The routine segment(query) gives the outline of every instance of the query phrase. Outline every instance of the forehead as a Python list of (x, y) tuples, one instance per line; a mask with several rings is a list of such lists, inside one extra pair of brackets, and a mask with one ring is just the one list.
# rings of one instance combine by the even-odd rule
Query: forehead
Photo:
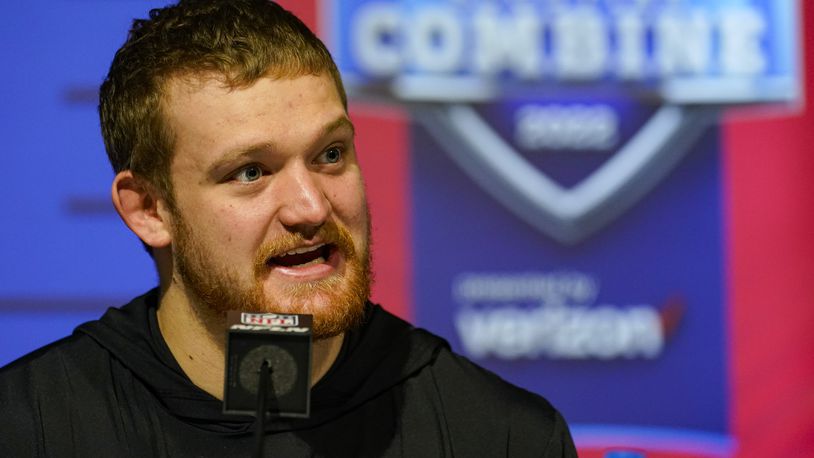
[(306, 140), (317, 134), (325, 125), (347, 116), (333, 80), (327, 75), (307, 75), (288, 78), (264, 77), (247, 86), (229, 87), (223, 79), (208, 75), (199, 75), (192, 77), (179, 77), (169, 80), (165, 86), (162, 108), (163, 115), (173, 135), (176, 154), (189, 150), (222, 151), (261, 142), (271, 142), (283, 145)]

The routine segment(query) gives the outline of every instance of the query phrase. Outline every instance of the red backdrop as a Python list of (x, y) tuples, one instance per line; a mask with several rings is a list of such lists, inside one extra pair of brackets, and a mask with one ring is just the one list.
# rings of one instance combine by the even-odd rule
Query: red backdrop
[(724, 125), (724, 154), (729, 252), (729, 294), (730, 312), (732, 430), (739, 443), (739, 457), (810, 457), (814, 451), (814, 296), (814, 117), (814, 73), (810, 70), (814, 57), (814, 5), (808, 3), (802, 12), (805, 82), (805, 105), (796, 113), (770, 120), (748, 117), (757, 113), (732, 113)]

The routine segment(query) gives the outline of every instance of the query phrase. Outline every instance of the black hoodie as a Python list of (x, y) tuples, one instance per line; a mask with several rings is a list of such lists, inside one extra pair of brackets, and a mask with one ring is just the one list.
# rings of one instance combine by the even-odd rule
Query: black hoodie
[[(446, 341), (413, 326), (369, 303), (365, 326), (348, 334), (333, 368), (311, 389), (311, 418), (268, 421), (264, 455), (273, 457), (328, 456), (397, 456), (420, 457), (445, 456), (517, 456), (576, 457), (576, 453), (564, 419), (545, 399), (516, 387), (450, 351)], [(0, 369), (0, 457), (50, 456), (119, 457), (251, 456), (254, 444), (254, 418), (221, 414), (222, 403), (191, 383), (172, 356), (159, 331), (156, 318), (158, 292), (154, 290), (119, 309), (110, 308), (101, 319), (80, 325), (73, 334)]]

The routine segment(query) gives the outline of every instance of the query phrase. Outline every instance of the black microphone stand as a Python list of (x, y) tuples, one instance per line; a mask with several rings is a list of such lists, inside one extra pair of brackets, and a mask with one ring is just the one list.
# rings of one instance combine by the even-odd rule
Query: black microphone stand
[(265, 358), (259, 370), (256, 414), (257, 424), (255, 434), (255, 449), (254, 458), (262, 458), (264, 455), (263, 451), (265, 432), (265, 425), (268, 412), (267, 399), (270, 386), (273, 390), (273, 382), (271, 376), (272, 370), (268, 360)]

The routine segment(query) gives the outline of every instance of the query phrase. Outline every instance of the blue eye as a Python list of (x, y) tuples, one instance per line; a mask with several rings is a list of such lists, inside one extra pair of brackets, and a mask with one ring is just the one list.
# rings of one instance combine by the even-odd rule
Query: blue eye
[(325, 151), (322, 155), (325, 162), (330, 163), (335, 163), (339, 162), (342, 158), (342, 150), (337, 147), (331, 147)]
[(260, 179), (263, 175), (263, 170), (259, 166), (255, 165), (251, 165), (244, 168), (237, 172), (234, 176), (234, 180), (244, 183), (248, 183), (256, 181)]

